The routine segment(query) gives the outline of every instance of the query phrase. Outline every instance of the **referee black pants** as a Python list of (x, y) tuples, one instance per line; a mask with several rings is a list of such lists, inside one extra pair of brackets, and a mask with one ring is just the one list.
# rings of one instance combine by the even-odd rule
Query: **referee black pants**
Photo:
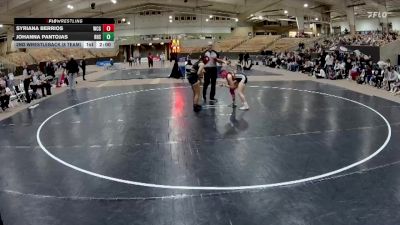
[(204, 80), (203, 89), (203, 99), (207, 99), (207, 90), (209, 85), (211, 84), (210, 99), (211, 100), (215, 99), (216, 86), (217, 74), (217, 67), (206, 67), (205, 70)]

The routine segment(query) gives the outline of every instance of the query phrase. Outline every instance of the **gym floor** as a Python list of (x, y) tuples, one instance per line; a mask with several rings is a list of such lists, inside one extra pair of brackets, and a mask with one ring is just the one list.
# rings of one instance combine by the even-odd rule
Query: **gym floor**
[(187, 84), (168, 84), (89, 88), (67, 91), (45, 100), (37, 108), (24, 110), (0, 122), (0, 141), (0, 209), (5, 225), (124, 224), (183, 224), (238, 225), (263, 224), (341, 224), (378, 225), (400, 224), (400, 195), (399, 180), (400, 160), (399, 146), (400, 120), (400, 105), (395, 102), (354, 92), (343, 88), (311, 81), (248, 82), (246, 93), (251, 109), (245, 112), (228, 107), (230, 97), (227, 89), (217, 87), (218, 103), (205, 105), (203, 111), (197, 114), (192, 111), (191, 90)]

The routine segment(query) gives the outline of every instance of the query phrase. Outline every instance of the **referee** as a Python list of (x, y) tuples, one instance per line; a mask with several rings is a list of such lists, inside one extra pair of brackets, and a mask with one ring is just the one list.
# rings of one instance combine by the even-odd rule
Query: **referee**
[(207, 51), (203, 55), (209, 58), (209, 60), (205, 67), (204, 81), (203, 88), (203, 97), (205, 104), (207, 100), (207, 89), (210, 84), (211, 84), (210, 98), (210, 102), (217, 102), (217, 99), (215, 99), (216, 85), (216, 81), (218, 76), (217, 73), (217, 62), (222, 63), (223, 63), (223, 61), (219, 59), (219, 53), (214, 50), (213, 49), (213, 45), (210, 41)]

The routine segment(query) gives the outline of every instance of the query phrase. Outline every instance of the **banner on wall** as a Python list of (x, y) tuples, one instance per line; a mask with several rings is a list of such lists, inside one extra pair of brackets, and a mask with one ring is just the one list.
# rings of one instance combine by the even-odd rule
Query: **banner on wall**
[(180, 53), (181, 48), (180, 47), (180, 41), (177, 39), (172, 39), (170, 47), (171, 48), (171, 52), (174, 53)]

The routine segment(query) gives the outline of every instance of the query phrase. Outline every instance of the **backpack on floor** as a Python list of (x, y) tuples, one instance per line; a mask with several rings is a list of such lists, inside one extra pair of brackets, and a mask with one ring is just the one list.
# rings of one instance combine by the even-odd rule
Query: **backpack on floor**
[(360, 76), (359, 75), (356, 79), (356, 82), (359, 84), (363, 84), (364, 83), (364, 79)]

